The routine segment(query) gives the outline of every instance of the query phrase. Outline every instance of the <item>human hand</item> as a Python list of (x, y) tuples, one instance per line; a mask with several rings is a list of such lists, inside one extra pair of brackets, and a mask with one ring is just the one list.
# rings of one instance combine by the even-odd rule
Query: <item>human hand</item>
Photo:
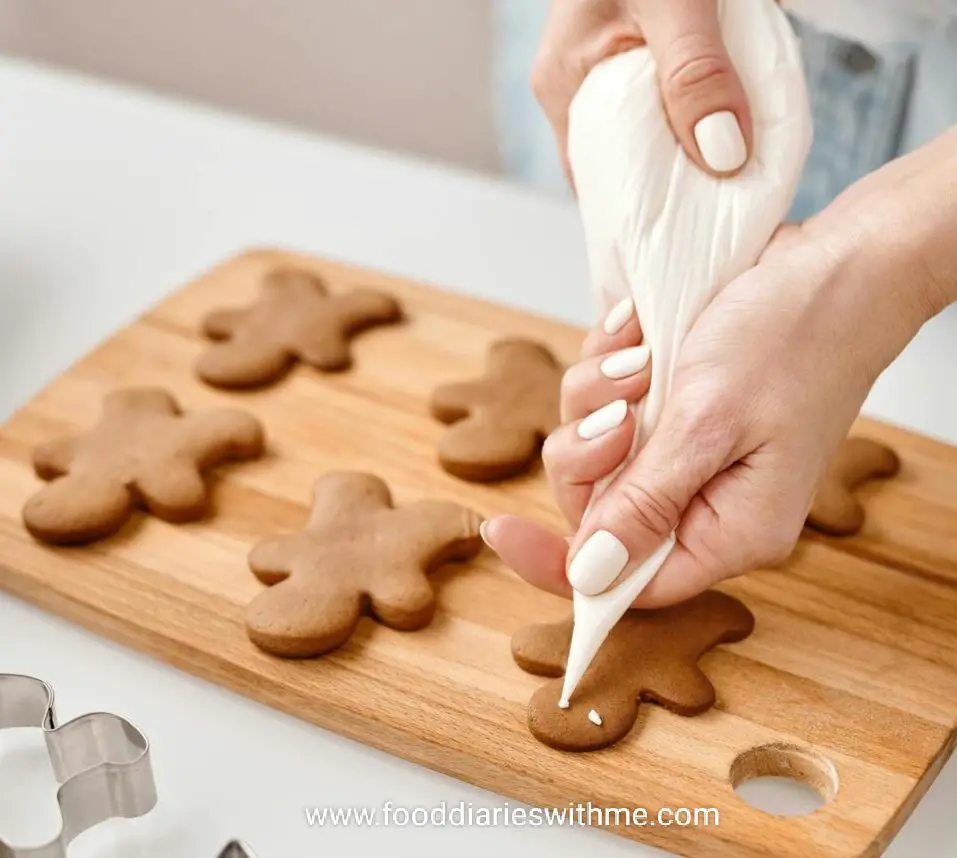
[(566, 151), (569, 106), (589, 71), (602, 60), (635, 47), (647, 45), (656, 63), (664, 107), (674, 133), (689, 157), (701, 168), (715, 175), (733, 175), (744, 166), (751, 148), (752, 124), (747, 98), (722, 39), (715, 0), (552, 0), (543, 38), (532, 70), (532, 88), (555, 131), (556, 140), (567, 174), (572, 178)]
[[(681, 601), (726, 578), (778, 562), (789, 556), (802, 528), (820, 473), (851, 425), (875, 379), (928, 319), (957, 298), (957, 258), (952, 239), (957, 222), (950, 195), (957, 184), (957, 129), (916, 154), (902, 158), (863, 180), (805, 225), (781, 228), (756, 266), (723, 290), (696, 322), (681, 349), (668, 402), (647, 444), (590, 508), (570, 541), (521, 518), (502, 516), (486, 522), (485, 537), (508, 565), (539, 587), (561, 594), (602, 592), (643, 561), (675, 530), (677, 545), (636, 604), (651, 608)], [(587, 546), (599, 530), (616, 549), (597, 553)], [(580, 498), (565, 499), (566, 515), (582, 507)], [(621, 461), (610, 455), (602, 461), (611, 473)], [(601, 478), (596, 469), (588, 472), (588, 480)]]

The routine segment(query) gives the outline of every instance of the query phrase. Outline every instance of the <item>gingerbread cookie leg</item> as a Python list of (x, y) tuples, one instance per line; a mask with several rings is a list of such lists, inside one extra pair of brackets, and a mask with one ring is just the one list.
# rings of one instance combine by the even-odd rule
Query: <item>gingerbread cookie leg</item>
[(866, 438), (857, 437), (845, 439), (834, 458), (829, 464), (820, 482), (807, 518), (807, 526), (825, 533), (836, 536), (848, 536), (858, 532), (864, 524), (865, 510), (854, 494), (855, 490), (863, 484), (872, 480), (889, 478), (897, 474), (900, 468), (900, 459), (894, 451), (882, 443)]
[(257, 342), (249, 338), (237, 338), (215, 343), (206, 350), (197, 361), (196, 370), (199, 376), (208, 383), (218, 387), (236, 389), (253, 388), (266, 385), (282, 377), (294, 363), (294, 353), (279, 344), (266, 341)]
[(239, 326), (246, 316), (246, 311), (242, 309), (223, 309), (210, 312), (203, 321), (202, 328), (204, 334), (211, 339), (216, 340), (226, 339), (233, 335), (234, 330)]
[(344, 588), (329, 589), (318, 600), (312, 588), (298, 584), (292, 577), (288, 576), (256, 597), (247, 608), (246, 621), (247, 634), (252, 642), (265, 651), (284, 658), (307, 658), (321, 655), (339, 647), (351, 637), (363, 613), (363, 600), (359, 592)]
[(476, 415), (454, 424), (443, 437), (439, 446), (440, 465), (448, 472), (462, 479), (475, 482), (498, 481), (513, 477), (527, 470), (536, 458), (544, 437), (522, 425), (510, 425), (508, 416), (503, 414), (496, 430), (490, 432), (489, 425), (497, 419), (480, 412)]
[(150, 511), (159, 518), (169, 522), (178, 523), (192, 521), (202, 517), (206, 508), (206, 487), (199, 471), (192, 462), (158, 463), (142, 470), (137, 476), (135, 487), (138, 495)]
[(425, 574), (414, 565), (379, 582), (370, 600), (371, 613), (386, 626), (400, 631), (412, 631), (420, 629), (429, 624), (433, 617), (435, 609), (435, 597), (432, 587)]

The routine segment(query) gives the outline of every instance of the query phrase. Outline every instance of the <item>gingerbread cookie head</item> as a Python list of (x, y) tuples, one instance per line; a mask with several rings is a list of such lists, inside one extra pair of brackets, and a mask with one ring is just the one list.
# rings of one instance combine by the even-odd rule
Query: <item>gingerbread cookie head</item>
[(216, 342), (200, 357), (196, 367), (198, 375), (209, 384), (225, 388), (242, 388), (262, 386), (279, 380), (296, 360), (328, 372), (343, 370), (351, 365), (350, 338), (362, 329), (398, 321), (401, 316), (400, 306), (394, 298), (379, 291), (362, 289), (331, 295), (320, 277), (309, 271), (293, 268), (279, 268), (266, 275), (259, 300), (248, 308), (215, 311), (205, 318), (203, 332)]
[(198, 519), (206, 512), (207, 494), (202, 473), (224, 461), (256, 458), (264, 451), (262, 426), (250, 415), (234, 410), (214, 410), (183, 414), (170, 394), (158, 388), (135, 388), (115, 391), (105, 397), (99, 424), (84, 434), (58, 439), (35, 449), (33, 458), (36, 474), (49, 483), (28, 500), (23, 509), (23, 524), (36, 539), (55, 544), (80, 544), (108, 536), (121, 528), (138, 504), (166, 521), (179, 522)]
[(544, 743), (562, 751), (589, 751), (609, 746), (628, 734), (636, 722), (640, 701), (654, 702), (680, 715), (694, 715), (708, 710), (716, 701), (715, 689), (696, 663), (707, 652), (718, 644), (742, 640), (752, 632), (755, 620), (743, 603), (719, 591), (707, 591), (680, 605), (653, 611), (630, 610), (613, 629), (573, 695), (568, 708), (558, 708), (573, 620), (523, 628), (512, 637), (512, 653), (517, 664), (528, 673), (555, 678), (535, 692), (528, 705), (528, 725), (534, 736)]
[(318, 656), (346, 643), (364, 614), (395, 630), (416, 630), (428, 624), (434, 614), (435, 596), (427, 574), (448, 561), (469, 559), (482, 549), (478, 514), (452, 503), (425, 499), (400, 509), (394, 508), (388, 487), (377, 477), (360, 473), (329, 473), (316, 483), (311, 511), (305, 530), (259, 543), (248, 556), (251, 570), (268, 588), (249, 604), (246, 615), (248, 636), (260, 648), (275, 655), (292, 658)]
[(889, 478), (897, 474), (900, 468), (900, 460), (896, 453), (885, 445), (870, 439), (857, 437), (845, 439), (829, 464), (819, 484), (806, 522), (809, 527), (831, 535), (845, 536), (857, 533), (863, 526), (865, 518), (865, 509), (854, 493), (858, 487), (873, 480)]
[(436, 418), (451, 425), (439, 444), (439, 460), (445, 470), (461, 479), (479, 481), (506, 479), (525, 471), (536, 461), (543, 441), (559, 424), (559, 400), (563, 367), (545, 346), (531, 341), (516, 339), (506, 339), (494, 343), (489, 350), (485, 375), (472, 381), (441, 386), (433, 392), (431, 411)]

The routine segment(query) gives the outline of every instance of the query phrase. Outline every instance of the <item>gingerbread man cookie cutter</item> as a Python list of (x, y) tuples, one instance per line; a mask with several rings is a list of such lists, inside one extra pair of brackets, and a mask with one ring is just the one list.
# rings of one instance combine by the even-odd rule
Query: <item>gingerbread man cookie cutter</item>
[(239, 840), (233, 840), (228, 843), (217, 858), (258, 858), (247, 844)]
[(0, 674), (0, 729), (37, 728), (42, 730), (53, 771), (59, 786), (57, 798), (62, 820), (60, 833), (47, 844), (36, 847), (15, 847), (0, 838), (0, 858), (66, 858), (68, 847), (79, 835), (106, 821), (116, 818), (132, 819), (150, 813), (157, 800), (148, 739), (132, 724), (119, 716), (102, 712), (83, 715), (63, 725), (57, 724), (53, 688), (44, 681), (24, 675)]

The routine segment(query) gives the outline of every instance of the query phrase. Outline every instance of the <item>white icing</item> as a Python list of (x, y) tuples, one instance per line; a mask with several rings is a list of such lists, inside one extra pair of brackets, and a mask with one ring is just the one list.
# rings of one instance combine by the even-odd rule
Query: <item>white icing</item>
[[(649, 394), (634, 408), (639, 427), (629, 459), (634, 457), (654, 429), (669, 391), (679, 348), (695, 320), (720, 289), (754, 264), (791, 204), (811, 140), (810, 110), (797, 41), (785, 15), (772, 0), (719, 0), (722, 34), (750, 102), (754, 129), (753, 155), (738, 177), (719, 179), (704, 173), (689, 159), (674, 137), (662, 107), (653, 60), (645, 47), (618, 54), (593, 68), (571, 104), (568, 146), (587, 247), (592, 281), (606, 311), (632, 297), (654, 362)], [(567, 702), (605, 637), (659, 569), (675, 544), (673, 535), (614, 589), (593, 597), (574, 594), (574, 626), (562, 697)], [(595, 486), (592, 502), (605, 490), (615, 473)]]
[(561, 709), (568, 709), (570, 705), (569, 701), (563, 697), (558, 701), (558, 707)]
[(595, 710), (591, 709), (588, 714), (588, 718), (590, 722), (597, 726), (602, 726), (603, 721), (599, 713)]

